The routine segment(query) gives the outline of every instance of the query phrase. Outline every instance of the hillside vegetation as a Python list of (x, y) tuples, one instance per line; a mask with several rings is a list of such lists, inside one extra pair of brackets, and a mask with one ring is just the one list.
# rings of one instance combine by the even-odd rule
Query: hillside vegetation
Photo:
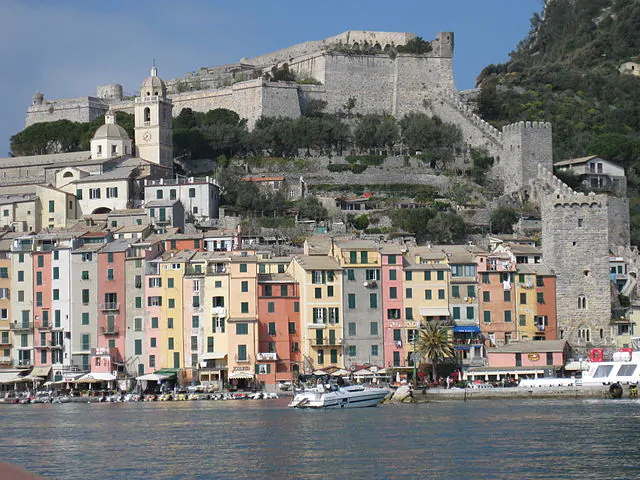
[(554, 130), (554, 161), (596, 154), (624, 166), (628, 177), (632, 219), (632, 239), (634, 244), (640, 244), (640, 104), (640, 77), (620, 73), (619, 66), (628, 61), (640, 61), (640, 0), (548, 0), (541, 14), (534, 14), (529, 34), (510, 55), (511, 59), (503, 64), (486, 66), (476, 81), (481, 88), (478, 98), (478, 113), (497, 127), (516, 121), (531, 120), (552, 122)]

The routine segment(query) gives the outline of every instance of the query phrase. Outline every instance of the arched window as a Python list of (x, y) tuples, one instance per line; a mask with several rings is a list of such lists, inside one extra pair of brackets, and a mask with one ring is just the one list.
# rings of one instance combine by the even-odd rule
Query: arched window
[(578, 309), (583, 310), (587, 308), (587, 300), (585, 296), (584, 295), (580, 295), (578, 298), (578, 302), (577, 307)]
[(147, 107), (144, 110), (144, 119), (145, 125), (148, 125), (150, 123), (151, 117), (150, 113), (150, 109), (151, 108)]
[(68, 171), (63, 174), (63, 178), (66, 178), (73, 177), (73, 173)]

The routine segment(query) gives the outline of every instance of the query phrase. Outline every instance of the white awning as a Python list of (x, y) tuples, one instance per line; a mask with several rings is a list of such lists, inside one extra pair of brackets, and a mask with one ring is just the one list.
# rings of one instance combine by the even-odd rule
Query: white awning
[(445, 307), (420, 307), (419, 312), (421, 316), (450, 316), (449, 308)]
[(17, 372), (13, 371), (14, 372), (0, 372), (0, 383), (3, 383), (4, 381), (12, 379), (17, 377)]
[(239, 371), (241, 372), (235, 372), (231, 373), (228, 377), (230, 379), (252, 379), (254, 378), (254, 374), (250, 372)]
[(351, 373), (350, 372), (344, 369), (339, 369), (331, 373), (331, 376), (347, 376)]
[(171, 377), (167, 375), (157, 374), (148, 374), (136, 377), (136, 380), (143, 381), (154, 381), (158, 382), (169, 379)]
[(224, 353), (210, 352), (211, 353), (206, 353), (201, 356), (201, 360), (205, 361), (206, 360), (221, 360), (226, 358), (228, 354)]
[(367, 369), (362, 369), (354, 373), (354, 377), (361, 377), (370, 376), (374, 376), (374, 373), (371, 371)]
[(99, 381), (112, 381), (116, 379), (116, 376), (106, 372), (102, 373), (95, 372), (93, 373), (89, 373), (83, 376), (75, 381), (80, 383), (87, 382), (92, 380)]

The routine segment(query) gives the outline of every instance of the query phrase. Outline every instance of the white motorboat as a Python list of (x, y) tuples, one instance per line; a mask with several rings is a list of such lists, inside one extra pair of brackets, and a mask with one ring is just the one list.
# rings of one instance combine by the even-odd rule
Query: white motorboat
[(387, 395), (389, 391), (383, 388), (373, 388), (356, 385), (347, 386), (327, 385), (319, 385), (313, 388), (309, 388), (295, 395), (292, 401), (289, 403), (289, 407), (302, 408), (351, 408), (374, 407), (382, 401)]

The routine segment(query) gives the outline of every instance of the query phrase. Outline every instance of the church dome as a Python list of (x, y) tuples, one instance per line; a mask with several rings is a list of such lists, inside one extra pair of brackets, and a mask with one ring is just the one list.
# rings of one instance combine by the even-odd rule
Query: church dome
[(141, 96), (157, 96), (166, 97), (166, 87), (165, 83), (161, 78), (157, 76), (157, 69), (154, 65), (151, 70), (151, 75), (144, 80), (141, 86)]
[(129, 140), (129, 137), (125, 129), (119, 125), (115, 123), (115, 115), (112, 111), (108, 111), (105, 117), (105, 124), (99, 127), (93, 136), (93, 140), (108, 139), (122, 139)]
[(106, 124), (99, 127), (93, 137), (94, 140), (102, 139), (106, 138), (111, 139), (129, 139), (128, 135), (124, 128), (116, 124)]

